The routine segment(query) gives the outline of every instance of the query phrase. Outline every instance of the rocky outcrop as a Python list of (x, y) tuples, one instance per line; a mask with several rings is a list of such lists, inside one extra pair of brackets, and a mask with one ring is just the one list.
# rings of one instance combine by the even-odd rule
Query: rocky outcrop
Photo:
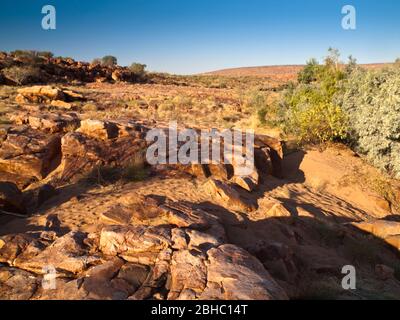
[(26, 213), (26, 209), (23, 203), (23, 197), (21, 192), (16, 185), (10, 182), (0, 182), (0, 210), (8, 212)]
[[(0, 296), (10, 299), (150, 299), (288, 299), (287, 295), (258, 260), (242, 248), (227, 244), (224, 230), (217, 217), (192, 205), (152, 196), (150, 198), (142, 197), (142, 208), (149, 204), (149, 216), (137, 206), (129, 207), (135, 219), (124, 225), (107, 224), (99, 232), (88, 234), (72, 231), (58, 238), (54, 234), (42, 233), (9, 235), (1, 238), (0, 255), (0, 282)], [(48, 270), (56, 270), (55, 286), (50, 293), (41, 285)], [(24, 282), (28, 289), (24, 294), (17, 288)], [(6, 294), (2, 293), (7, 285), (13, 288)]]
[(11, 116), (9, 119), (18, 125), (28, 125), (32, 128), (37, 130), (44, 131), (50, 133), (57, 133), (64, 132), (73, 131), (80, 126), (80, 120), (76, 113), (60, 113), (38, 112), (22, 112)]
[[(58, 166), (60, 159), (61, 139), (59, 135), (49, 135), (39, 130), (32, 129), (31, 127), (23, 125), (24, 126), (12, 127), (7, 130), (3, 139), (0, 143), (0, 172), (4, 172), (10, 174), (14, 178), (14, 182), (20, 186), (25, 186), (31, 182), (43, 179)], [(0, 180), (4, 179), (1, 176)]]
[(372, 221), (367, 221), (363, 222), (353, 223), (354, 226), (364, 231), (372, 234), (377, 237), (382, 239), (400, 251), (400, 222), (384, 220), (374, 220)]
[(34, 87), (29, 87), (18, 89), (18, 94), (16, 97), (16, 102), (20, 104), (35, 103), (45, 103), (53, 106), (69, 109), (73, 106), (69, 102), (84, 100), (83, 95), (77, 93), (70, 90), (64, 90), (60, 88), (56, 87), (48, 86), (32, 86)]

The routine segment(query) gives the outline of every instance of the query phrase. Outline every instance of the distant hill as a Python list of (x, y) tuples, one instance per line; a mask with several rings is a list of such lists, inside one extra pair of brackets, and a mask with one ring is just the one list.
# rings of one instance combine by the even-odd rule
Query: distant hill
[[(288, 81), (297, 79), (297, 75), (300, 70), (305, 66), (303, 65), (279, 65), (277, 66), (268, 66), (248, 67), (244, 67), (227, 69), (219, 70), (211, 72), (203, 73), (206, 75), (215, 75), (236, 77), (247, 76), (260, 77), (273, 78), (277, 80)], [(374, 64), (365, 64), (361, 66), (365, 67), (369, 69), (374, 69), (384, 67), (390, 64), (384, 63), (376, 63)]]

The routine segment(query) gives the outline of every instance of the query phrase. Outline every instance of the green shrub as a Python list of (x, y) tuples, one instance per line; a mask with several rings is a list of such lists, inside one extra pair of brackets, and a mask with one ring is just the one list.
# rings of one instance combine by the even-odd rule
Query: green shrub
[(147, 66), (148, 65), (137, 63), (132, 63), (130, 67), (129, 68), (131, 72), (132, 72), (134, 76), (138, 77), (142, 77), (144, 76), (146, 72), (145, 70)]
[(101, 64), (104, 66), (109, 67), (113, 67), (117, 65), (117, 58), (113, 56), (109, 55), (105, 56), (101, 59)]
[(42, 76), (41, 71), (38, 67), (30, 66), (23, 66), (21, 67), (17, 66), (13, 66), (15, 67), (6, 68), (2, 70), (4, 77), (10, 80), (16, 84), (19, 85), (23, 85), (40, 81), (41, 77)]
[(298, 74), (298, 82), (301, 83), (305, 84), (309, 84), (317, 80), (318, 79), (318, 75), (320, 71), (321, 67), (316, 59), (313, 58), (308, 61), (306, 65)]
[(325, 64), (321, 65), (314, 59), (310, 60), (298, 76), (299, 85), (290, 84), (284, 93), (282, 101), (277, 107), (272, 108), (274, 115), (268, 116), (277, 124), (281, 127), (286, 134), (292, 135), (301, 143), (323, 143), (331, 141), (344, 141), (347, 137), (347, 118), (338, 105), (334, 102), (334, 96), (342, 91), (343, 81), (348, 74), (340, 67), (338, 51), (330, 48), (328, 57), (325, 60)]
[(36, 65), (44, 62), (44, 59), (49, 59), (53, 57), (54, 56), (52, 52), (46, 51), (25, 50), (17, 50), (10, 52), (11, 55), (17, 58), (26, 64)]
[(357, 70), (352, 73), (345, 85), (343, 94), (337, 95), (336, 99), (341, 107), (348, 116), (351, 125), (350, 134), (352, 146), (358, 152), (366, 156), (372, 164), (393, 174), (395, 177), (400, 178), (400, 69), (394, 67), (373, 71)]

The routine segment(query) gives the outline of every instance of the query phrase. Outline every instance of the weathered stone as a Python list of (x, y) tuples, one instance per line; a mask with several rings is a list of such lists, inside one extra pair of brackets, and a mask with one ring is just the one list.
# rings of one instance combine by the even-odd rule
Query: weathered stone
[(395, 273), (394, 269), (387, 266), (385, 265), (379, 264), (375, 266), (375, 273), (378, 277), (380, 279), (384, 281), (385, 281), (394, 277), (394, 273)]
[(145, 282), (149, 275), (150, 270), (148, 266), (136, 264), (129, 263), (125, 263), (120, 269), (118, 274), (118, 278), (120, 278), (124, 280), (129, 283), (132, 287), (134, 292), (135, 291), (142, 286)]
[(27, 300), (31, 298), (35, 292), (38, 286), (38, 281), (36, 277), (32, 274), (28, 272), (21, 270), (13, 268), (5, 267), (0, 267), (0, 300)]
[(254, 210), (255, 206), (245, 200), (240, 196), (239, 192), (229, 185), (225, 183), (218, 180), (213, 179), (209, 179), (205, 186), (206, 189), (209, 194), (225, 202), (229, 205), (238, 208), (242, 210), (249, 211)]
[(390, 236), (396, 235), (400, 235), (400, 222), (389, 221), (383, 220), (375, 220), (373, 221), (368, 221), (356, 223), (352, 223), (354, 226), (364, 231), (371, 233), (376, 236), (384, 239)]
[(263, 148), (256, 148), (254, 154), (255, 165), (257, 169), (261, 173), (269, 175), (272, 175), (274, 172), (274, 170), (272, 162), (270, 149), (269, 147), (265, 147)]
[(52, 185), (46, 184), (44, 184), (34, 189), (28, 190), (25, 191), (23, 197), (24, 198), (24, 202), (23, 202), (29, 210), (29, 212), (33, 212), (37, 209), (47, 201), (51, 199), (53, 197), (57, 195), (57, 191)]
[(207, 287), (201, 295), (199, 299), (258, 300), (275, 300), (288, 299), (284, 290), (276, 283), (258, 260), (243, 249), (233, 245), (223, 245), (217, 248), (213, 248), (208, 251), (207, 276)]
[(96, 120), (89, 119), (81, 121), (81, 125), (77, 132), (80, 132), (90, 137), (98, 139), (105, 140), (112, 139), (118, 137), (118, 128), (116, 124), (111, 122)]
[(68, 113), (62, 114), (56, 113), (34, 112), (32, 113), (21, 113), (11, 116), (11, 120), (17, 124), (27, 124), (34, 129), (45, 131), (47, 131), (51, 133), (66, 132), (73, 129), (78, 127), (80, 122), (78, 116), (74, 113)]
[(224, 180), (228, 180), (232, 177), (233, 173), (233, 169), (232, 165), (224, 164), (209, 164), (208, 166), (211, 176), (216, 179)]
[(256, 178), (255, 176), (257, 175), (253, 174), (255, 175), (239, 176), (234, 176), (231, 181), (231, 182), (236, 184), (247, 191), (251, 192), (255, 190), (257, 188), (258, 184), (258, 174)]
[(189, 249), (198, 249), (202, 250), (207, 251), (213, 247), (217, 247), (222, 244), (222, 241), (214, 236), (213, 235), (195, 230), (187, 230), (186, 233), (189, 239), (189, 243), (188, 245)]
[(80, 180), (89, 173), (100, 166), (105, 167), (121, 167), (128, 166), (134, 159), (141, 160), (138, 158), (143, 157), (143, 163), (145, 163), (145, 155), (143, 151), (146, 146), (144, 141), (131, 136), (112, 140), (105, 141), (91, 138), (79, 132), (67, 133), (62, 139), (61, 144), (62, 156), (61, 163), (52, 177), (57, 181), (67, 181), (74, 182)]
[(385, 239), (386, 242), (397, 249), (400, 250), (400, 234), (398, 235), (396, 235), (390, 236), (386, 238)]
[(10, 128), (4, 141), (0, 142), (0, 172), (3, 171), (16, 174), (20, 176), (34, 178), (40, 180), (47, 176), (58, 164), (60, 159), (60, 136), (56, 135), (49, 135), (37, 130), (24, 126)]
[(10, 182), (0, 182), (0, 210), (8, 211), (9, 212), (26, 213), (26, 209), (23, 200), (22, 194), (16, 185)]
[(103, 300), (120, 300), (125, 299), (131, 295), (135, 290), (128, 282), (121, 278), (116, 278), (120, 269), (124, 263), (122, 259), (116, 257), (111, 260), (106, 262), (103, 264), (92, 267), (86, 273), (82, 288), (88, 292), (88, 299)]
[[(159, 252), (167, 248), (171, 245), (171, 240), (170, 229), (166, 228), (137, 225), (138, 226), (109, 226), (102, 229), (100, 239), (100, 249), (104, 254), (112, 256), (118, 255), (131, 262), (143, 261), (145, 265), (154, 263)], [(147, 256), (147, 259), (143, 259)]]
[(133, 214), (128, 208), (119, 204), (112, 207), (101, 215), (102, 220), (103, 220), (109, 223), (116, 224), (126, 225), (129, 224), (133, 216)]
[(26, 250), (26, 249), (34, 240), (30, 235), (24, 234), (14, 234), (16, 235), (10, 234), (12, 235), (7, 235), (2, 237), (1, 242), (2, 244), (0, 250), (0, 263), (6, 263), (13, 266), (14, 261), (20, 254)]
[(87, 251), (83, 242), (86, 237), (83, 233), (72, 231), (62, 237), (58, 238), (55, 242), (45, 249), (40, 251), (37, 255), (28, 257), (20, 254), (14, 262), (14, 266), (40, 274), (44, 272), (43, 267), (48, 266), (52, 266), (56, 269), (58, 273), (67, 275), (72, 274), (77, 274), (83, 271), (92, 263), (98, 262), (99, 258), (95, 256), (88, 256)]
[(71, 103), (60, 100), (52, 100), (50, 104), (50, 105), (54, 107), (68, 109), (70, 109), (74, 106)]
[(21, 100), (21, 96), (28, 102), (40, 103), (45, 102), (51, 100), (64, 100), (65, 96), (61, 89), (59, 88), (48, 86), (34, 86), (18, 89), (19, 95), (22, 95), (17, 99)]
[(173, 254), (171, 269), (171, 287), (168, 296), (170, 300), (182, 299), (181, 293), (187, 290), (189, 290), (196, 295), (200, 295), (205, 289), (207, 281), (207, 271), (204, 260), (204, 256), (194, 254), (190, 251), (186, 250), (181, 250)]

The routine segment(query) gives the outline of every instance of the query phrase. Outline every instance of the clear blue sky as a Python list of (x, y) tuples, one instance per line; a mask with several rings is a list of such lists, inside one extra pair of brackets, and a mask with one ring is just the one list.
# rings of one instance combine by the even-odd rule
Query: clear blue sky
[[(132, 61), (146, 63), (150, 70), (187, 74), (232, 67), (285, 64), (302, 64), (310, 57), (323, 58), (329, 46), (339, 48), (345, 58), (352, 53), (361, 63), (394, 61), (400, 54), (400, 0), (186, 0), (131, 0), (127, 1), (91, 0), (2, 0), (0, 6), (0, 50), (31, 49), (52, 51), (57, 55), (69, 56), (86, 61), (109, 54), (115, 55), (121, 65), (129, 65)], [(47, 32), (41, 28), (41, 7), (47, 4), (53, 4), (57, 10), (57, 30)], [(346, 31), (341, 28), (341, 7), (347, 4), (353, 4), (357, 10), (357, 30)]]

